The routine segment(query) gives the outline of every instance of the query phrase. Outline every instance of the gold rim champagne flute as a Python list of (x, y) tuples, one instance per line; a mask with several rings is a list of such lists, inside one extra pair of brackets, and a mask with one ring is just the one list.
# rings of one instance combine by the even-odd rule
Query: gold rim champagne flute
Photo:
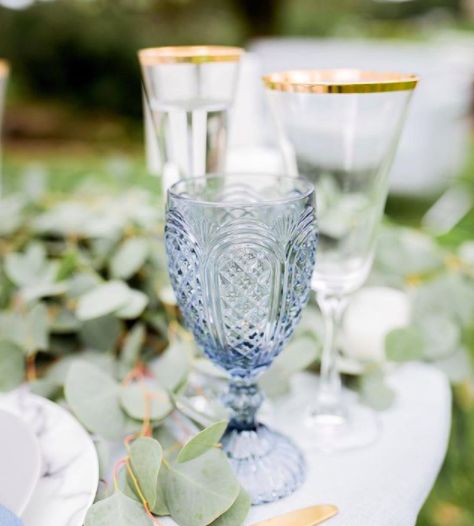
[(309, 410), (305, 421), (311, 432), (307, 434), (314, 446), (322, 450), (345, 449), (364, 446), (374, 441), (379, 430), (374, 412), (345, 396), (337, 367), (339, 327), (349, 296), (362, 286), (370, 271), (373, 259), (377, 231), (384, 209), (389, 183), (389, 174), (410, 99), (418, 81), (417, 76), (394, 73), (369, 72), (349, 69), (292, 71), (267, 75), (263, 78), (269, 102), (277, 125), (282, 154), (288, 170), (291, 174), (304, 176), (316, 184), (320, 236), (319, 251), (312, 283), (325, 323), (325, 335), (321, 365), (319, 393)]
[[(6, 88), (9, 72), (9, 67), (8, 63), (4, 60), (0, 59), (0, 134), (1, 136), (2, 125), (1, 127), (2, 122), (4, 101)], [(1, 147), (1, 139), (0, 142), (0, 196), (2, 195), (3, 183), (2, 178), (1, 155), (2, 152)]]
[(157, 145), (157, 154), (163, 178), (163, 194), (177, 179), (223, 171), (226, 151), (228, 124), (228, 111), (233, 101), (239, 73), (239, 64), (243, 52), (241, 48), (225, 46), (174, 46), (143, 49), (139, 51), (145, 97), (148, 104), (149, 115), (156, 135), (156, 142), (147, 137), (147, 143)]

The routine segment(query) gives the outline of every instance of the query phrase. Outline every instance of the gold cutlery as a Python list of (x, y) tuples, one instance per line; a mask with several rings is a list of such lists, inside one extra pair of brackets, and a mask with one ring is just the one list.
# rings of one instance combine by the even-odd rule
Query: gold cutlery
[(252, 526), (315, 526), (338, 514), (338, 508), (333, 505), (319, 505), (297, 510), (283, 515), (282, 515), (253, 524)]

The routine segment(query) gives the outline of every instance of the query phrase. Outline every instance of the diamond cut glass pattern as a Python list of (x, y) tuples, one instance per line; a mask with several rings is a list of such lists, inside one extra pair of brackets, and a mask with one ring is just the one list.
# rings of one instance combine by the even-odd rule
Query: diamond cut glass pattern
[[(194, 177), (171, 187), (168, 197), (167, 221), (165, 234), (170, 276), (185, 322), (208, 357), (230, 373), (231, 383), (226, 402), (230, 412), (230, 425), (223, 442), (227, 453), (242, 483), (255, 503), (275, 500), (292, 492), (302, 481), (304, 472), (302, 457), (289, 440), (257, 423), (254, 417), (263, 399), (257, 387), (257, 376), (268, 367), (292, 334), (309, 296), (310, 282), (314, 267), (317, 235), (315, 223), (314, 192), (312, 185), (301, 179), (264, 175)], [(268, 471), (270, 465), (281, 467), (277, 481)], [(261, 470), (260, 477), (254, 477)]]

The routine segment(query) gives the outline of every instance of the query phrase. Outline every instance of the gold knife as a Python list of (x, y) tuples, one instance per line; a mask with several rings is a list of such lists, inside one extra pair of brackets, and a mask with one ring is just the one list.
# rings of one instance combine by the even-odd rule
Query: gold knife
[(252, 526), (315, 526), (338, 514), (338, 508), (333, 505), (318, 505), (298, 510), (282, 515), (253, 524)]

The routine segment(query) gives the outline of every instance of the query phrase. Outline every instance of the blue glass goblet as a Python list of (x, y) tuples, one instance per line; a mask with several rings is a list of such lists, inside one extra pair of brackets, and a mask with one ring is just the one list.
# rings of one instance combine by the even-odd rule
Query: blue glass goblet
[(227, 175), (196, 177), (178, 182), (169, 189), (168, 196), (165, 235), (171, 281), (186, 324), (208, 357), (216, 364), (224, 368), (230, 375), (230, 386), (225, 402), (230, 412), (230, 422), (223, 440), (223, 446), (242, 485), (250, 495), (254, 504), (274, 501), (290, 494), (303, 482), (305, 470), (302, 455), (289, 439), (256, 422), (256, 414), (263, 400), (257, 382), (259, 375), (268, 368), (293, 333), (309, 296), (311, 278), (314, 267), (317, 237), (315, 221), (314, 187), (304, 179), (270, 175)]

